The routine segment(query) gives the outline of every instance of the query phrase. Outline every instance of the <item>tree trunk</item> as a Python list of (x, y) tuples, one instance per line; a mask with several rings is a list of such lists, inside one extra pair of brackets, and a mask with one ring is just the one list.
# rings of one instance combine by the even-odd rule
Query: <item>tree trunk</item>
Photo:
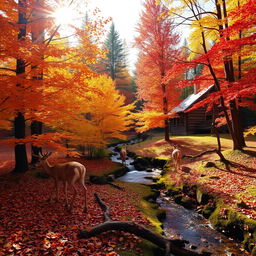
[[(42, 153), (42, 149), (43, 148), (32, 145), (31, 148), (31, 164), (34, 164), (38, 162), (39, 160), (39, 153)], [(32, 121), (31, 124), (31, 135), (38, 135), (42, 134), (42, 126), (43, 126), (42, 122), (34, 121)]]
[[(44, 21), (43, 23), (44, 18), (44, 14), (40, 11), (44, 4), (42, 0), (36, 0), (35, 4), (38, 8), (33, 9), (32, 14), (32, 23), (36, 20), (42, 20), (40, 24), (40, 26), (32, 26), (32, 41), (35, 43), (43, 43), (44, 39)], [(31, 135), (41, 135), (42, 131), (43, 123), (39, 121), (33, 120), (31, 123)], [(39, 153), (42, 153), (42, 149), (43, 148), (32, 145), (31, 148), (31, 164), (36, 164), (39, 160)], [(32, 65), (31, 69), (37, 71), (35, 75), (33, 76), (33, 80), (39, 80), (39, 81), (43, 80), (43, 70), (39, 65), (39, 67), (36, 65)], [(43, 58), (43, 55), (40, 57)]]
[[(15, 167), (13, 171), (14, 172), (23, 172), (27, 170), (28, 170), (28, 164), (27, 157), (26, 148), (25, 144), (19, 144), (15, 145)], [(18, 17), (18, 24), (20, 24), (20, 27), (18, 36), (18, 40), (25, 40), (23, 39), (26, 35), (26, 22), (27, 24), (26, 15), (26, 10), (25, 6), (26, 4), (26, 0), (19, 0), (18, 4), (21, 9), (21, 11), (19, 8)], [(20, 109), (19, 109), (14, 120), (14, 128), (15, 138), (18, 139), (24, 139), (25, 137), (25, 120), (24, 115), (21, 111)], [(25, 64), (24, 60), (20, 59), (17, 59), (16, 66), (16, 75), (18, 76), (25, 73)], [(21, 84), (17, 84), (16, 87), (21, 87)], [(22, 98), (18, 100), (22, 101)]]
[[(28, 170), (28, 164), (27, 157), (26, 148), (25, 144), (19, 144), (15, 145), (15, 167), (13, 171), (13, 172), (17, 172), (19, 173)], [(23, 114), (19, 112), (15, 118), (14, 123), (14, 128), (15, 138), (18, 139), (24, 139), (25, 137), (25, 121), (24, 116)]]
[[(230, 101), (229, 106), (230, 104), (230, 111), (232, 119), (232, 127), (235, 138), (233, 145), (233, 149), (235, 150), (236, 149), (241, 150), (246, 146), (243, 133), (243, 129), (240, 123), (241, 123), (239, 111), (236, 101), (235, 99)], [(235, 82), (235, 78), (234, 67), (233, 63), (232, 56), (225, 56), (223, 60), (224, 61), (224, 65), (226, 77), (226, 80), (231, 83)], [(220, 20), (222, 19), (222, 15), (223, 13), (223, 18), (225, 18), (225, 28), (227, 29), (229, 25), (228, 24), (226, 5), (226, 0), (222, 0), (222, 9), (221, 11), (221, 6), (219, 1), (215, 0), (218, 19)], [(223, 28), (223, 24), (219, 26), (220, 37), (223, 37), (222, 32)], [(231, 40), (227, 36), (226, 41)]]
[[(164, 115), (167, 115), (168, 113), (168, 102), (166, 92), (166, 84), (162, 83), (161, 82), (161, 86), (163, 95), (163, 111)], [(169, 121), (168, 118), (165, 118), (164, 121), (164, 129), (165, 137), (165, 141), (169, 141), (170, 139), (169, 125)], [(163, 72), (162, 71), (161, 77), (163, 78), (165, 77), (165, 73)]]
[(165, 141), (169, 141), (170, 140), (169, 125), (169, 121), (170, 120), (166, 119), (164, 121), (164, 129), (165, 137)]
[[(227, 124), (229, 132), (232, 138), (233, 144), (233, 145), (237, 145), (237, 139), (234, 133), (233, 127), (232, 126), (232, 122), (229, 117), (229, 115), (227, 109), (225, 105), (225, 102), (223, 96), (220, 96), (220, 104), (222, 108)], [(208, 63), (209, 70), (213, 78), (215, 86), (216, 91), (221, 91), (221, 89), (219, 81), (216, 75), (211, 63), (209, 59), (207, 59)], [(203, 42), (202, 44), (205, 54), (208, 52), (206, 46), (206, 42), (204, 32), (201, 33)]]
[(230, 108), (232, 119), (232, 123), (234, 134), (236, 138), (236, 143), (233, 144), (233, 150), (241, 150), (246, 146), (243, 133), (243, 129), (241, 125), (241, 120), (239, 110), (239, 108), (238, 108), (235, 100), (231, 100), (233, 101), (230, 101)]

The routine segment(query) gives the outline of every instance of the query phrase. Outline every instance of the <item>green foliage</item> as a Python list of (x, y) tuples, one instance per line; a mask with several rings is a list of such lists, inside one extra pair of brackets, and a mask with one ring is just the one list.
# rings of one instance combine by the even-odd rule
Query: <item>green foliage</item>
[(105, 46), (107, 50), (106, 59), (103, 60), (103, 65), (105, 66), (105, 70), (114, 81), (117, 78), (123, 78), (119, 76), (121, 75), (120, 74), (126, 66), (125, 62), (125, 58), (126, 56), (123, 44), (118, 33), (115, 28), (114, 23), (112, 23), (105, 42)]

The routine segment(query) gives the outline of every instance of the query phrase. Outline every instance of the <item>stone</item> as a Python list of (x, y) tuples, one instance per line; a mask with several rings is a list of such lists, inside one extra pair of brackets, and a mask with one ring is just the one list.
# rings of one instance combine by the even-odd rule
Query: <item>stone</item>
[(190, 173), (191, 169), (191, 168), (186, 166), (182, 166), (181, 170), (186, 173)]
[(216, 164), (212, 162), (208, 161), (210, 162), (207, 162), (204, 166), (205, 168), (216, 167)]
[(115, 176), (112, 174), (111, 174), (107, 176), (107, 181), (109, 182), (113, 182), (115, 180)]

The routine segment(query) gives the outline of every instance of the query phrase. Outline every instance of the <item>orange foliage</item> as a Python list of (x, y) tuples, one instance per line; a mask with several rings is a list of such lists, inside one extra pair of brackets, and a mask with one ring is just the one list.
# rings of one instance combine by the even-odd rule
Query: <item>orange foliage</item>
[[(1, 26), (0, 43), (2, 47), (1, 51), (0, 72), (0, 128), (11, 129), (11, 123), (17, 112), (22, 112), (27, 122), (39, 121), (59, 132), (37, 136), (29, 136), (19, 141), (13, 140), (13, 143), (32, 143), (39, 146), (49, 145), (63, 152), (62, 138), (84, 143), (89, 143), (93, 142), (98, 144), (105, 143), (108, 138), (115, 137), (123, 137), (122, 131), (126, 130), (129, 122), (127, 117), (132, 106), (124, 106), (124, 98), (119, 95), (112, 83), (106, 78), (101, 77), (91, 68), (104, 53), (101, 49), (100, 40), (104, 26), (109, 20), (88, 21), (84, 28), (80, 29), (70, 25), (74, 34), (72, 40), (76, 40), (77, 44), (71, 44), (69, 39), (62, 38), (54, 19), (53, 14), (56, 8), (60, 5), (59, 1), (53, 1), (49, 3), (45, 1), (26, 0), (22, 8), (16, 1), (1, 2), (1, 12), (0, 16)], [(25, 64), (25, 72), (19, 75), (16, 74), (16, 60), (22, 60)], [(28, 18), (26, 25), (17, 24), (18, 10)], [(26, 34), (22, 39), (18, 39), (19, 28), (26, 28)], [(104, 120), (104, 125), (99, 126), (95, 119)], [(90, 113), (93, 117), (92, 121), (86, 118), (85, 113)], [(108, 117), (106, 111), (112, 112), (113, 119)], [(112, 102), (111, 109), (106, 108), (108, 102)], [(98, 19), (98, 9), (94, 13)], [(95, 100), (94, 107), (90, 100)]]

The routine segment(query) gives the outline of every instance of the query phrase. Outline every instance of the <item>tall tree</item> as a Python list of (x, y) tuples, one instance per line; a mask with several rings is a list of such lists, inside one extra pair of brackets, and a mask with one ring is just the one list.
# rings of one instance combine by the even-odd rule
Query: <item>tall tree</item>
[[(27, 17), (26, 19), (27, 13), (26, 14), (27, 5), (26, 7), (27, 3), (26, 0), (19, 0), (18, 5), (18, 23), (20, 26), (18, 35), (18, 39), (19, 43), (21, 43), (25, 41), (26, 35)], [(25, 144), (18, 144), (16, 145), (15, 146), (15, 167), (14, 171), (17, 172), (22, 172), (28, 169), (28, 164), (27, 157), (26, 148)], [(22, 109), (20, 108), (16, 110), (16, 115), (14, 121), (14, 128), (15, 138), (18, 139), (24, 139), (25, 137), (25, 125), (24, 108)], [(16, 64), (16, 75), (19, 77), (25, 76), (25, 63), (24, 59), (21, 57), (17, 59)], [(24, 85), (22, 83), (17, 83), (19, 84), (15, 85), (23, 90), (24, 89)], [(19, 100), (23, 101), (22, 99)], [(24, 84), (24, 79), (23, 82)]]
[[(45, 21), (42, 10), (43, 10), (44, 2), (43, 0), (36, 0), (34, 4), (34, 7), (32, 11), (32, 15), (31, 24), (32, 22), (31, 30), (31, 34), (32, 40), (36, 45), (36, 43), (40, 44), (43, 43), (45, 38), (44, 33), (45, 25)], [(31, 135), (38, 135), (42, 134), (43, 124), (41, 121), (33, 120), (31, 120), (30, 131), (31, 129)], [(42, 154), (42, 148), (36, 146), (32, 144), (31, 147), (31, 164), (36, 164), (39, 160), (39, 155), (40, 151)], [(35, 65), (32, 65), (31, 70), (36, 69), (36, 71), (32, 78), (32, 79), (37, 80), (43, 80), (43, 72), (42, 67), (37, 67), (36, 63)], [(41, 58), (43, 59), (44, 57), (42, 54)], [(40, 20), (40, 23), (37, 22)]]
[[(253, 71), (254, 66), (253, 62), (255, 49), (255, 44), (252, 39), (254, 32), (255, 34), (253, 22), (249, 24), (248, 20), (254, 20), (254, 13), (250, 12), (255, 4), (248, 0), (240, 1), (234, 1), (228, 0), (216, 1), (203, 7), (203, 1), (181, 0), (179, 6), (174, 8), (170, 8), (170, 12), (179, 19), (179, 24), (190, 22), (193, 29), (189, 39), (189, 44), (191, 51), (191, 55), (194, 55), (191, 61), (186, 64), (191, 65), (197, 65), (200, 63), (204, 66), (202, 75), (196, 76), (193, 80), (183, 82), (186, 86), (194, 83), (207, 86), (213, 83), (215, 84), (216, 93), (212, 93), (206, 100), (199, 103), (194, 107), (199, 107), (207, 103), (210, 109), (214, 104), (221, 106), (224, 118), (217, 118), (221, 125), (224, 119), (233, 140), (233, 149), (242, 149), (245, 145), (239, 112), (239, 105), (245, 103), (242, 97), (243, 80), (248, 76), (248, 70)], [(238, 15), (232, 15), (236, 9), (242, 9), (242, 4), (248, 6), (249, 1), (252, 6), (245, 13), (241, 19), (242, 12)], [(247, 27), (242, 25), (247, 19)], [(251, 81), (246, 85), (251, 88)], [(208, 43), (213, 40), (215, 44)], [(247, 97), (252, 96), (247, 93)], [(202, 50), (198, 51), (199, 46)]]
[(133, 82), (132, 77), (127, 69), (124, 69), (121, 73), (121, 78), (116, 78), (115, 82), (116, 88), (121, 94), (125, 96), (126, 100), (125, 101), (126, 104), (129, 104), (135, 101), (136, 98), (134, 85)]
[(110, 77), (114, 80), (117, 78), (121, 78), (122, 76), (121, 74), (126, 66), (126, 62), (125, 60), (126, 56), (124, 47), (119, 35), (119, 34), (115, 28), (115, 27), (114, 23), (112, 23), (109, 31), (106, 38), (105, 43), (105, 47), (107, 51), (106, 57), (103, 61), (103, 63), (105, 70)]
[[(170, 83), (165, 83), (163, 79), (168, 71), (174, 63), (175, 58), (179, 56), (179, 50), (176, 48), (179, 41), (179, 36), (174, 31), (173, 21), (168, 14), (168, 9), (162, 3), (156, 4), (156, 0), (147, 0), (144, 4), (144, 10), (141, 14), (139, 24), (137, 28), (139, 35), (135, 40), (135, 44), (139, 49), (141, 53), (141, 58), (143, 58), (148, 68), (152, 70), (144, 76), (153, 78), (157, 85), (157, 93), (150, 94), (149, 92), (152, 87), (156, 88), (155, 86), (152, 86), (153, 82), (148, 81), (148, 83), (138, 83), (138, 88), (143, 85), (144, 89), (144, 93), (139, 95), (143, 98), (150, 95), (150, 100), (154, 100), (154, 96), (161, 100), (161, 110), (164, 121), (163, 126), (165, 130), (165, 140), (169, 141), (169, 124), (167, 115), (170, 109), (168, 98), (168, 92)], [(141, 72), (137, 72), (137, 76), (140, 81)], [(145, 100), (150, 104), (149, 98)], [(155, 113), (160, 109), (154, 109)], [(153, 72), (155, 75), (151, 76)]]
[[(15, 135), (15, 139), (11, 140), (15, 145), (15, 158), (16, 162), (15, 171), (20, 172), (25, 171), (28, 167), (26, 148), (26, 144), (33, 144), (33, 146), (43, 146), (50, 145), (60, 149), (64, 149), (55, 142), (61, 143), (60, 139), (66, 135), (59, 132), (59, 135), (50, 134), (38, 136), (25, 136), (25, 123), (30, 121), (35, 122), (43, 122), (50, 126), (54, 119), (61, 119), (68, 115), (74, 119), (78, 118), (78, 114), (74, 110), (80, 102), (81, 98), (85, 96), (86, 86), (81, 89), (81, 84), (86, 85), (85, 80), (98, 75), (89, 68), (90, 64), (94, 63), (99, 56), (101, 51), (96, 43), (94, 44), (88, 40), (89, 35), (78, 29), (75, 30), (76, 35), (80, 35), (84, 43), (83, 47), (79, 46), (67, 46), (60, 37), (54, 18), (55, 7), (59, 5), (59, 0), (55, 5), (46, 1), (34, 0), (18, 1), (7, 1), (1, 2), (1, 11), (0, 16), (2, 32), (0, 36), (1, 47), (0, 80), (0, 126), (5, 128), (8, 121), (14, 119)], [(41, 38), (44, 28), (48, 37), (45, 39)], [(95, 39), (99, 31), (95, 30), (96, 26), (93, 27)], [(98, 26), (102, 26), (105, 22), (97, 21)], [(75, 96), (71, 99), (70, 95)], [(65, 94), (65, 98), (61, 92)]]

